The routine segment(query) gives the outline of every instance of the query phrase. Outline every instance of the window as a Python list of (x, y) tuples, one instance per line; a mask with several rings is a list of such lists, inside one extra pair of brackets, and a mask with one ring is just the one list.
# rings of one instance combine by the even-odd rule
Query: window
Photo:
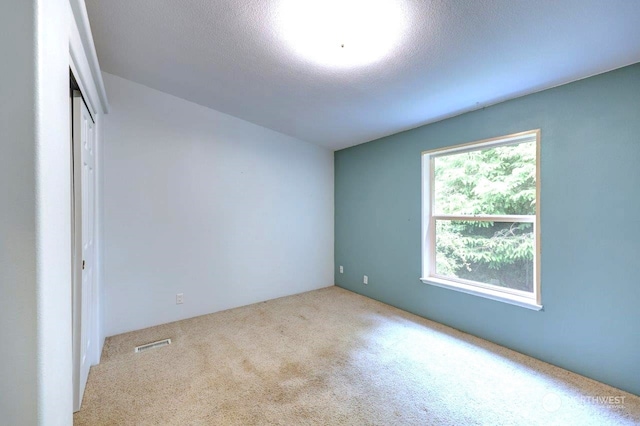
[(507, 136), (422, 153), (423, 178), (423, 282), (537, 310), (541, 309), (540, 289), (539, 130)]

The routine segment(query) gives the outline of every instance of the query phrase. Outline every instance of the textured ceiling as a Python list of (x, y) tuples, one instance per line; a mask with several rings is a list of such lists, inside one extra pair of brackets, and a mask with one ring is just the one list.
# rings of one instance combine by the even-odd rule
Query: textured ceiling
[(554, 86), (640, 61), (640, 0), (398, 0), (409, 20), (400, 44), (384, 59), (367, 66), (351, 68), (332, 68), (316, 64), (297, 54), (281, 37), (275, 24), (278, 0), (85, 0), (101, 67), (105, 71), (289, 135), (336, 149), (361, 143), (500, 101)]

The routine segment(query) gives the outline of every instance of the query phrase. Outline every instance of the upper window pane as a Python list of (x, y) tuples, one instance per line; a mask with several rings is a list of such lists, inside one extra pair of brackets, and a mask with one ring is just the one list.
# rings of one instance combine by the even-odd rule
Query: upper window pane
[(434, 163), (435, 215), (536, 215), (536, 142), (531, 141), (439, 156), (433, 158)]

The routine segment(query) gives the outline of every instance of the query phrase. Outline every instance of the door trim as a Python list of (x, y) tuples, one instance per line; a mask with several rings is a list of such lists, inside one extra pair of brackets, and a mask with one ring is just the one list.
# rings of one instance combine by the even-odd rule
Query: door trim
[(82, 325), (79, 320), (81, 311), (82, 259), (82, 229), (81, 150), (77, 138), (77, 131), (81, 125), (74, 120), (76, 113), (75, 108), (77, 104), (76, 99), (81, 96), (79, 91), (73, 90), (70, 97), (71, 123), (71, 216), (72, 224), (71, 228), (72, 266), (72, 352), (73, 412), (79, 411), (81, 404), (80, 387), (80, 363), (81, 333)]

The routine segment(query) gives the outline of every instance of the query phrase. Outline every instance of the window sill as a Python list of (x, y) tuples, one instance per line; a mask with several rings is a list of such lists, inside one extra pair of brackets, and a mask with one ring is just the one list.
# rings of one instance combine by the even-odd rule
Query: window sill
[(449, 289), (477, 296), (514, 305), (537, 311), (542, 310), (543, 306), (531, 299), (498, 291), (465, 284), (441, 279), (433, 277), (428, 277), (426, 278), (421, 278), (421, 281), (426, 284)]

